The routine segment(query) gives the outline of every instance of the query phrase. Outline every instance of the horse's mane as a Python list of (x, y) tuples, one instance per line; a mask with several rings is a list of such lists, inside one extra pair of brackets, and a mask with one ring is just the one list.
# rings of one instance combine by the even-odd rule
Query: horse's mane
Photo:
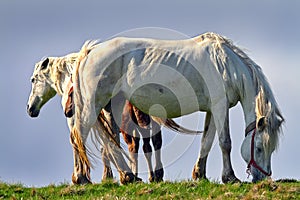
[[(255, 101), (256, 105), (256, 116), (258, 120), (261, 116), (267, 117), (268, 121), (268, 125), (269, 130), (268, 132), (272, 134), (268, 140), (266, 136), (265, 139), (269, 141), (270, 145), (274, 146), (276, 150), (278, 143), (278, 136), (281, 131), (281, 124), (284, 120), (277, 103), (272, 92), (270, 85), (262, 71), (261, 67), (254, 62), (247, 54), (234, 44), (231, 40), (224, 37), (215, 33), (210, 32), (198, 36), (193, 39), (197, 42), (203, 42), (206, 40), (210, 40), (214, 48), (214, 52), (226, 70), (229, 67), (226, 61), (227, 57), (225, 52), (224, 47), (225, 46), (232, 50), (241, 60), (247, 67), (250, 72), (256, 91), (257, 96)], [(226, 74), (230, 77), (230, 70), (227, 70)]]
[[(62, 79), (61, 76), (66, 74), (70, 76), (71, 76), (75, 67), (81, 62), (82, 58), (86, 56), (93, 48), (95, 48), (99, 41), (95, 40), (93, 41), (87, 41), (83, 46), (79, 52), (67, 54), (66, 56), (58, 57), (47, 57), (48, 60), (49, 58), (49, 63), (47, 68), (48, 69), (44, 71), (44, 76), (50, 76), (52, 80), (56, 87), (57, 92), (61, 95), (63, 94), (63, 91), (61, 87), (61, 83)], [(45, 59), (42, 59), (37, 65), (41, 65)]]
[(62, 91), (61, 85), (62, 77), (61, 79), (62, 74), (66, 74), (71, 75), (74, 63), (75, 63), (78, 57), (78, 53), (71, 53), (67, 55), (62, 57), (50, 57), (49, 60), (49, 65), (52, 65), (51, 70), (52, 68), (52, 79), (57, 89), (56, 89), (59, 94), (62, 95), (63, 93), (63, 89)]

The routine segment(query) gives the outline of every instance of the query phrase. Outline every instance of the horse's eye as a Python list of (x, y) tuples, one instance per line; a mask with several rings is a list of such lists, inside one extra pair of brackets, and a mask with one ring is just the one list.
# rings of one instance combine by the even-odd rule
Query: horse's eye
[(261, 153), (262, 151), (262, 149), (258, 147), (257, 150), (258, 153)]

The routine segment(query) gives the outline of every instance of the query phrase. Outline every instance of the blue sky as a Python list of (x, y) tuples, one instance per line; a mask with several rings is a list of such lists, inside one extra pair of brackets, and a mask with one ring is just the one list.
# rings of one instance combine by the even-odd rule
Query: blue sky
[[(256, 1), (221, 1), (186, 1), (182, 4), (177, 1), (152, 1), (144, 2), (133, 0), (120, 3), (116, 1), (84, 1), (77, 3), (70, 1), (44, 1), (30, 0), (26, 1), (2, 0), (0, 4), (0, 50), (0, 89), (1, 93), (0, 116), (1, 129), (0, 134), (0, 181), (21, 183), (37, 186), (47, 185), (51, 183), (70, 182), (73, 164), (71, 147), (69, 143), (69, 135), (65, 119), (60, 104), (60, 98), (56, 97), (45, 105), (37, 119), (30, 118), (26, 112), (26, 106), (31, 87), (30, 78), (35, 63), (45, 56), (61, 56), (79, 49), (86, 39), (98, 39), (105, 40), (121, 32), (144, 27), (159, 27), (175, 30), (191, 37), (204, 32), (211, 31), (221, 34), (233, 40), (235, 44), (243, 48), (253, 60), (261, 66), (270, 83), (279, 105), (286, 120), (279, 150), (272, 156), (273, 179), (292, 178), (300, 179), (299, 166), (299, 146), (300, 136), (298, 129), (300, 88), (298, 83), (300, 72), (299, 63), (300, 47), (300, 3), (296, 1)], [(163, 161), (166, 165), (165, 174), (165, 180), (175, 180), (190, 179), (192, 169), (198, 155), (201, 137), (179, 136), (164, 129), (164, 136)], [(233, 144), (232, 156), (233, 166), (236, 174), (241, 180), (250, 181), (245, 173), (246, 163), (241, 159), (240, 148), (244, 134), (244, 121), (241, 109), (239, 105), (230, 111), (230, 127)], [(208, 160), (207, 176), (212, 180), (220, 180), (221, 174), (221, 155), (217, 141), (214, 146)], [(197, 114), (178, 121), (190, 128), (203, 128), (203, 114)], [(93, 181), (99, 183), (102, 171), (102, 165), (98, 164), (92, 174)], [(141, 172), (146, 172), (145, 158), (140, 156)], [(147, 174), (143, 173), (140, 175), (146, 180)]]

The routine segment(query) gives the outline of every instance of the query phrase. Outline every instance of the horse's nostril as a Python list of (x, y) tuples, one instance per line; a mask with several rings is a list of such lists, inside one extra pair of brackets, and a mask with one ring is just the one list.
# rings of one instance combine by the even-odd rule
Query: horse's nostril
[(27, 111), (29, 107), (29, 106), (27, 103)]

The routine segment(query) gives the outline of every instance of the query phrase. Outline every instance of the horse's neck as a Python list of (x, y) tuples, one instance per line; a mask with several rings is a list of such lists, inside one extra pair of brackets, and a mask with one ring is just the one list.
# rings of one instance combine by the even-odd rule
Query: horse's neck
[(246, 127), (250, 124), (256, 120), (255, 107), (255, 99), (257, 94), (257, 90), (255, 88), (255, 84), (247, 82), (245, 86), (244, 96), (240, 99), (241, 104), (243, 109), (245, 124)]
[(61, 78), (58, 84), (59, 84), (59, 86), (60, 90), (61, 90), (59, 94), (62, 95), (66, 92), (68, 92), (72, 84), (71, 79), (71, 75), (69, 74), (62, 74)]
[[(53, 68), (52, 71), (51, 81), (53, 82), (53, 86), (52, 86), (59, 95), (61, 96), (69, 89), (70, 81), (71, 74), (69, 73), (67, 69), (63, 70), (63, 71), (58, 69), (61, 67), (53, 65), (52, 68)], [(62, 62), (61, 62), (57, 64), (59, 64), (60, 65), (66, 65), (66, 63)]]

